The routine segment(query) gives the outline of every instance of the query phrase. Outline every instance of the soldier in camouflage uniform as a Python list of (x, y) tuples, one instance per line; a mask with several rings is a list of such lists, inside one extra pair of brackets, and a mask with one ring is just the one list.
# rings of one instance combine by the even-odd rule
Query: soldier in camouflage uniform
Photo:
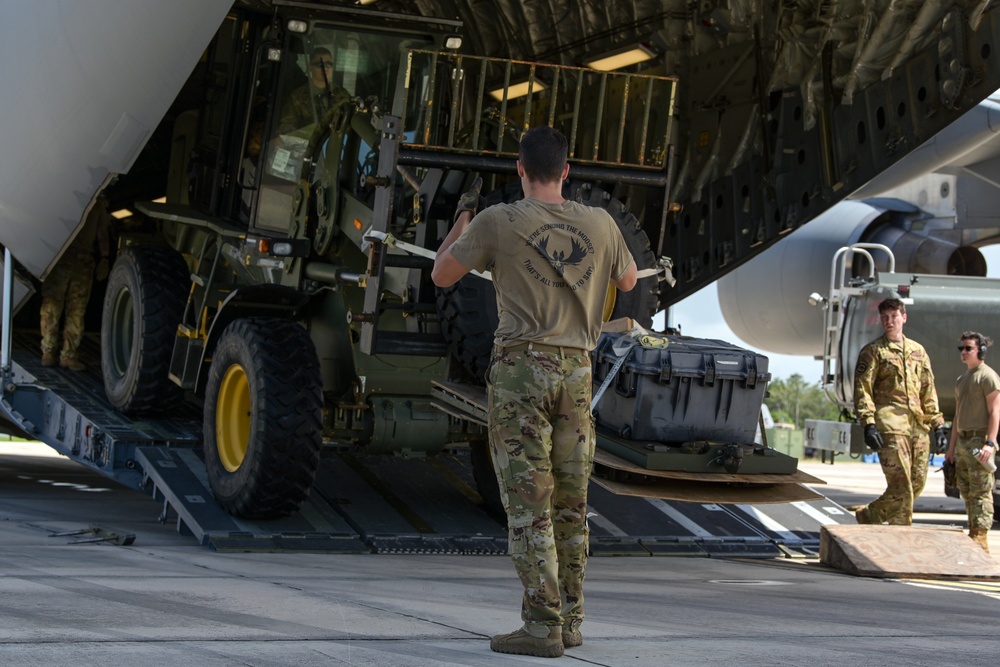
[(987, 467), (995, 458), (997, 433), (1000, 426), (1000, 376), (983, 361), (992, 339), (977, 332), (966, 331), (962, 334), (959, 349), (963, 363), (967, 365), (967, 371), (958, 378), (956, 384), (956, 412), (946, 459), (956, 463), (957, 485), (966, 504), (970, 537), (989, 553), (987, 538), (994, 516), (992, 493), (995, 479), (994, 471)]
[[(345, 132), (347, 122), (364, 143), (358, 147), (360, 161), (364, 160), (368, 153), (379, 146), (379, 135), (373, 126), (367, 111), (363, 113), (355, 107), (350, 91), (333, 82), (334, 72), (334, 62), (332, 54), (327, 48), (317, 47), (311, 52), (309, 60), (309, 81), (292, 92), (283, 105), (277, 128), (279, 136), (293, 133), (318, 122), (332, 109), (339, 108), (339, 112), (327, 118), (335, 132)], [(260, 136), (252, 134), (249, 149), (250, 156), (260, 152)]]
[(331, 52), (327, 48), (319, 47), (311, 52), (309, 60), (309, 81), (292, 92), (282, 109), (278, 126), (279, 133), (287, 133), (317, 122), (337, 102), (349, 99), (350, 95), (345, 89), (333, 83), (334, 64)]
[[(84, 331), (84, 317), (95, 273), (94, 242), (98, 242), (101, 258), (96, 265), (96, 279), (105, 280), (108, 274), (109, 232), (109, 216), (103, 196), (95, 201), (81, 230), (43, 282), (40, 321), (42, 360), (43, 366), (50, 367), (57, 365), (76, 371), (82, 371), (86, 367), (78, 360), (78, 350)], [(59, 339), (60, 321), (64, 317), (62, 344)]]
[(590, 353), (600, 336), (601, 316), (609, 283), (628, 292), (637, 280), (635, 263), (614, 220), (605, 211), (564, 200), (561, 186), (568, 173), (566, 138), (553, 128), (530, 129), (522, 138), (517, 166), (525, 197), (518, 202), (490, 207), (471, 217), (479, 203), (479, 179), (462, 199), (457, 220), (438, 251), (432, 278), (439, 287), (453, 284), (471, 269), (492, 271), (500, 318), (492, 363), (488, 372), (489, 440), (509, 527), (509, 550), (523, 587), (521, 630), (491, 638), (492, 651), (550, 657), (562, 656), (564, 648), (582, 645), (583, 581), (589, 546), (586, 519), (588, 485), (595, 443), (590, 407), (592, 388)]
[(934, 429), (936, 444), (943, 450), (947, 443), (943, 416), (939, 409), (931, 364), (925, 349), (917, 342), (902, 335), (906, 319), (905, 306), (899, 299), (889, 298), (879, 304), (880, 318), (885, 334), (864, 347), (859, 355), (855, 371), (854, 398), (858, 421), (865, 427), (865, 443), (878, 454), (887, 485), (886, 491), (872, 503), (855, 511), (858, 523), (911, 525), (914, 500), (922, 491), (926, 482), (930, 451), (929, 429)]

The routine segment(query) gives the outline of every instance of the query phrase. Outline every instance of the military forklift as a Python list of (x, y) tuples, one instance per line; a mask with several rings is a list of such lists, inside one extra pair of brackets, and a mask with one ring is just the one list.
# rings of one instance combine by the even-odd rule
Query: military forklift
[[(603, 320), (649, 329), (671, 261), (656, 256), (648, 238), (668, 236), (676, 79), (652, 73), (636, 74), (462, 54), (459, 22), (341, 6), (277, 0), (235, 3), (177, 98), (129, 170), (102, 189), (121, 225), (99, 316), (100, 340), (93, 354), (101, 376), (43, 368), (30, 357), (38, 342), (18, 338), (25, 363), (15, 363), (4, 389), (3, 412), (23, 432), (120, 481), (150, 490), (178, 512), (178, 524), (232, 544), (263, 529), (246, 525), (289, 515), (294, 523), (321, 472), (326, 499), (331, 473), (321, 459), (347, 460), (352, 470), (390, 496), (393, 482), (353, 468), (359, 457), (418, 459), (432, 467), (467, 448), (480, 502), (498, 518), (503, 512), (486, 443), (485, 375), (498, 319), (494, 289), (486, 276), (469, 275), (446, 290), (429, 281), (435, 250), (450, 227), (458, 198), (478, 176), (485, 180), (486, 205), (522, 198), (515, 162), (521, 132), (541, 124), (557, 127), (570, 141), (570, 170), (563, 196), (607, 211), (617, 224), (640, 270), (639, 284), (626, 294), (609, 287)], [(607, 405), (598, 413), (598, 482), (612, 493), (725, 502), (777, 502), (818, 498), (792, 459), (751, 441), (767, 382), (766, 361), (747, 351), (662, 339), (615, 360), (608, 342), (594, 361)], [(660, 427), (678, 425), (678, 442), (659, 441)]]

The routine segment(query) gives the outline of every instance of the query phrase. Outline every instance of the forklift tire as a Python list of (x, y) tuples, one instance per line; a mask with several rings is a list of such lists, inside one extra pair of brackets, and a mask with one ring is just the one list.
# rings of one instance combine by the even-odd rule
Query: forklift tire
[(490, 446), (488, 442), (475, 442), (470, 447), (471, 461), (473, 476), (478, 491), (482, 499), (483, 507), (488, 514), (506, 526), (506, 512), (501, 499), (498, 480), (490, 451)]
[(213, 352), (206, 389), (203, 430), (205, 463), (210, 487), (221, 506), (232, 515), (255, 519), (274, 518), (294, 513), (310, 492), (318, 469), (322, 432), (322, 395), (318, 356), (307, 332), (296, 322), (271, 318), (245, 318), (234, 321), (225, 328)]
[(490, 363), (495, 332), (499, 322), (496, 297), (492, 282), (470, 274), (465, 276), (451, 286), (437, 289), (437, 306), (443, 333), (451, 354), (471, 377), (473, 382), (480, 385), (484, 384), (487, 370)]
[(129, 415), (162, 414), (175, 408), (183, 397), (183, 390), (168, 378), (177, 326), (181, 321), (190, 285), (189, 271), (181, 255), (171, 248), (163, 246), (129, 246), (119, 255), (110, 274), (103, 306), (101, 334), (101, 366), (106, 395), (110, 403), (121, 412)]
[[(494, 335), (499, 322), (495, 290), (489, 281), (470, 274), (449, 287), (437, 291), (437, 306), (443, 333), (452, 354), (476, 382), (483, 383), (491, 358)], [(638, 267), (642, 269), (654, 266), (656, 260), (648, 238), (635, 216), (628, 211), (621, 202), (613, 198), (604, 190), (586, 183), (576, 181), (565, 183), (563, 197), (590, 206), (605, 209), (616, 222)], [(650, 327), (658, 305), (658, 281), (655, 275), (640, 280), (630, 293), (610, 288), (606, 312), (601, 315), (604, 322), (623, 317), (630, 317), (643, 327)], [(523, 198), (520, 182), (511, 182), (501, 189), (491, 193), (485, 199), (489, 205), (514, 202)]]

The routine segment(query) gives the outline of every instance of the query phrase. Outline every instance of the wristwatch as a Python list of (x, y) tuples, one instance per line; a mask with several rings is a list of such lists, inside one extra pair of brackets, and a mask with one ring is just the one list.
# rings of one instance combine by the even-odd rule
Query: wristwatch
[(997, 445), (995, 441), (991, 440), (987, 440), (985, 443), (985, 446), (993, 447), (995, 450), (997, 447)]

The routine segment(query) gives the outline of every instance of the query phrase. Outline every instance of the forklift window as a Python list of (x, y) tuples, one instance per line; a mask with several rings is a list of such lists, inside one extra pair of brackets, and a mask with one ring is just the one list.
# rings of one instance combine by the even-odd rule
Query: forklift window
[[(427, 48), (432, 41), (382, 33), (365, 33), (317, 25), (306, 35), (290, 36), (283, 55), (274, 105), (268, 139), (262, 150), (263, 159), (256, 227), (286, 233), (292, 220), (292, 203), (296, 185), (303, 177), (314, 183), (319, 173), (302, 173), (307, 166), (335, 170), (327, 174), (328, 181), (344, 183), (351, 191), (357, 188), (358, 174), (371, 159), (372, 147), (377, 143), (368, 113), (358, 110), (358, 99), (391, 110), (403, 45)], [(344, 133), (332, 145), (329, 141), (331, 133)], [(338, 146), (334, 156), (329, 154)]]

